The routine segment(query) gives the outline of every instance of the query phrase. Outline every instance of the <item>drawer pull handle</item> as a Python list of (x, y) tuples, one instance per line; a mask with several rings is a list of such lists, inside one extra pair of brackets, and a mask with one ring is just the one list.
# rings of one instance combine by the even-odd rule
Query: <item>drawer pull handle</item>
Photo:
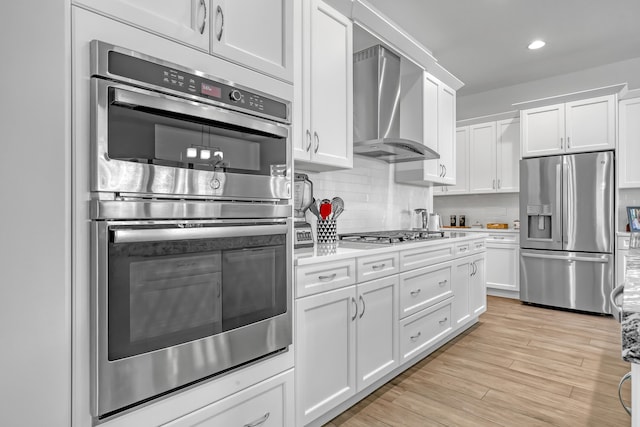
[(268, 419), (270, 415), (270, 414), (268, 411), (267, 413), (259, 419), (255, 421), (244, 425), (243, 427), (257, 427), (263, 425)]
[(383, 264), (372, 265), (372, 269), (374, 270), (378, 270), (384, 268), (386, 264), (385, 263), (381, 263)]
[(443, 323), (447, 322), (448, 318), (446, 317), (438, 322), (440, 323), (438, 324), (445, 324)]
[(446, 279), (443, 281), (438, 282), (440, 287), (441, 287), (447, 284), (448, 282), (448, 280)]
[(411, 291), (410, 294), (412, 297), (416, 297), (419, 293), (420, 295), (421, 289), (416, 289), (418, 290)]
[(462, 247), (461, 249), (460, 247), (460, 252), (465, 252), (467, 251), (467, 247)]
[(410, 339), (413, 343), (414, 342), (421, 336), (421, 332), (418, 332), (417, 334), (410, 337)]
[(330, 281), (336, 278), (337, 274), (335, 273), (333, 273), (333, 274), (325, 276), (318, 276), (318, 279), (321, 281)]

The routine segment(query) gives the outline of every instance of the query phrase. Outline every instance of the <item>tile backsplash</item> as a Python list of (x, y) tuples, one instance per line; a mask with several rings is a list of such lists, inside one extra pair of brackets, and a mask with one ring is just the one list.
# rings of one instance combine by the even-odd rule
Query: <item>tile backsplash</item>
[[(338, 195), (344, 200), (345, 210), (337, 221), (337, 230), (338, 234), (351, 232), (402, 229), (411, 228), (411, 212), (416, 208), (427, 208), (430, 212), (433, 208), (432, 188), (400, 184), (395, 182), (395, 165), (380, 161), (359, 156), (354, 156), (354, 165), (353, 169), (324, 172), (315, 172), (307, 171), (300, 167), (295, 168), (296, 172), (306, 173), (313, 183), (314, 197), (318, 199), (330, 199)], [(307, 221), (315, 228), (315, 216), (307, 211)]]
[(442, 219), (443, 225), (449, 225), (449, 220), (451, 215), (455, 215), (458, 222), (460, 215), (465, 215), (465, 223), (468, 227), (477, 221), (484, 226), (489, 222), (507, 223), (512, 229), (514, 220), (519, 219), (519, 193), (501, 193), (499, 194), (456, 195), (454, 196), (442, 196), (434, 198), (434, 211), (440, 214)]

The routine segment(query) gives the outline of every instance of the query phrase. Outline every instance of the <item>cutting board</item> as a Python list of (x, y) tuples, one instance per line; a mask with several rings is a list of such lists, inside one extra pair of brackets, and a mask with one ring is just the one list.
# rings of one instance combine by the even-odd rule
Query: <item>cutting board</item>
[(508, 229), (508, 224), (506, 223), (487, 223), (486, 226), (487, 229)]

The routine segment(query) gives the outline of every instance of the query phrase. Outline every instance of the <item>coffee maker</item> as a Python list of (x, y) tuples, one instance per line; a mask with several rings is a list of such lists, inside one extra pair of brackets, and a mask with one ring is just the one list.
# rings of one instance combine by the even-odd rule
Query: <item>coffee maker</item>
[(306, 222), (305, 213), (313, 202), (313, 185), (306, 174), (296, 173), (294, 177), (294, 248), (313, 247), (314, 243), (310, 224)]

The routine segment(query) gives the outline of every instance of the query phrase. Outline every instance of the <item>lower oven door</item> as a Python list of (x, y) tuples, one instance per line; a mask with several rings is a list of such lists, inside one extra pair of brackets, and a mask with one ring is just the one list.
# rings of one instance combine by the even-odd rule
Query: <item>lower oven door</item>
[(291, 288), (291, 220), (269, 220), (240, 224), (221, 221), (198, 222), (190, 221), (152, 222), (96, 221), (93, 227), (95, 250), (94, 264), (95, 278), (92, 300), (93, 308), (94, 416), (103, 418), (168, 392), (287, 348), (292, 343)]

